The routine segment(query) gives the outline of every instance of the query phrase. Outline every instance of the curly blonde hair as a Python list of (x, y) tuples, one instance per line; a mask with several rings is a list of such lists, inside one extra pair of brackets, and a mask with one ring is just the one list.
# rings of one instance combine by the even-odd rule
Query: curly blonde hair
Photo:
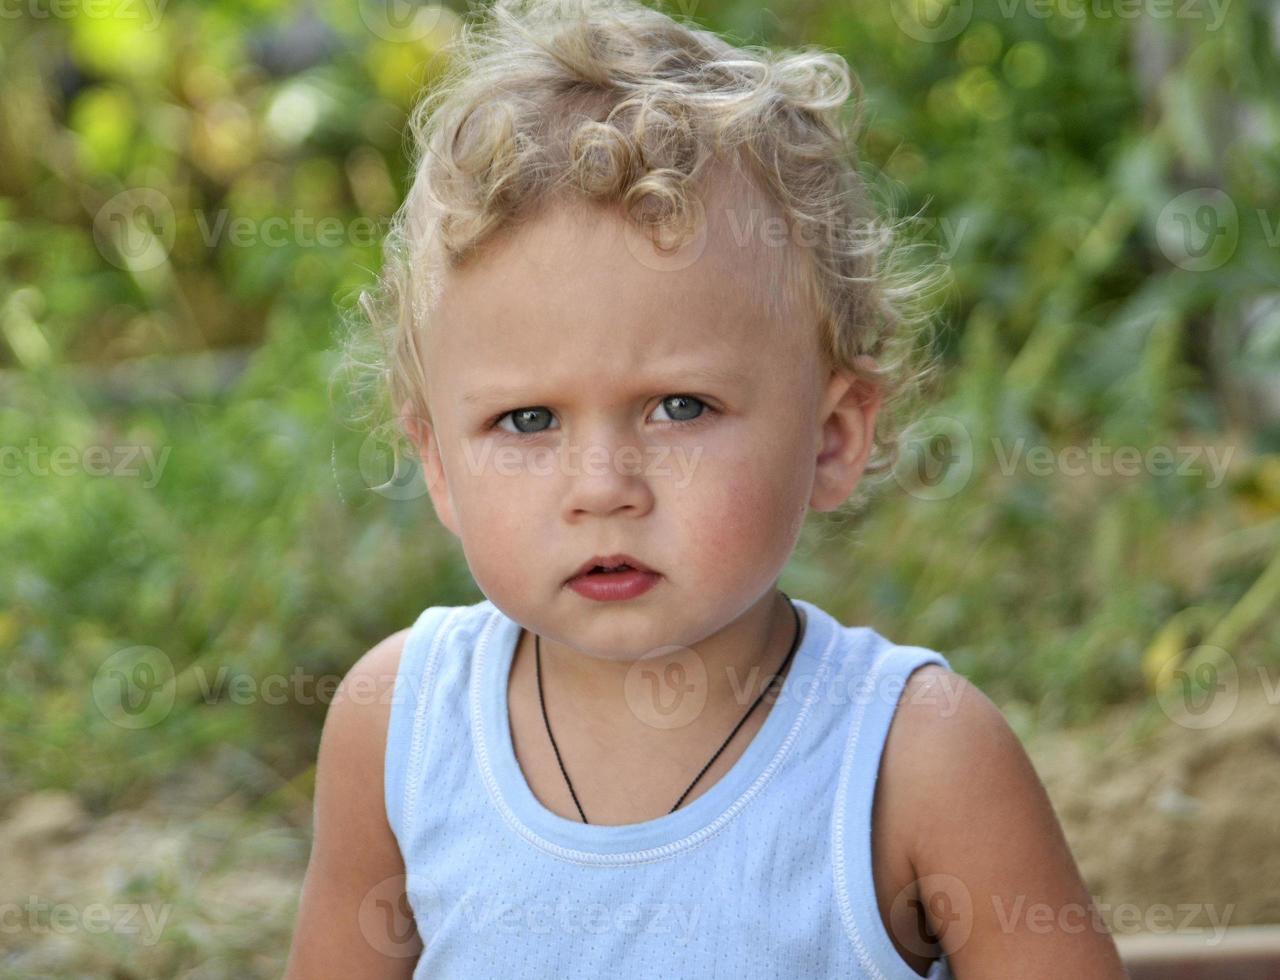
[[(406, 403), (415, 417), (429, 419), (423, 342), (444, 277), (500, 234), (529, 220), (551, 203), (608, 205), (673, 248), (685, 243), (696, 230), (709, 193), (740, 183), (714, 180), (711, 175), (743, 176), (787, 226), (789, 244), (753, 283), (770, 314), (805, 311), (790, 321), (815, 325), (826, 364), (879, 387), (884, 394), (867, 474), (890, 471), (898, 459), (898, 416), (936, 367), (917, 338), (930, 321), (928, 298), (945, 270), (926, 264), (900, 265), (902, 222), (878, 215), (853, 147), (863, 108), (856, 80), (842, 56), (811, 47), (792, 52), (732, 43), (635, 0), (495, 0), (484, 19), (465, 22), (449, 47), (450, 65), (410, 114), (412, 185), (385, 238), (383, 270), (375, 287), (361, 294), (343, 363), (363, 374), (366, 416), (394, 417)], [(874, 369), (854, 360), (861, 354), (875, 358)]]

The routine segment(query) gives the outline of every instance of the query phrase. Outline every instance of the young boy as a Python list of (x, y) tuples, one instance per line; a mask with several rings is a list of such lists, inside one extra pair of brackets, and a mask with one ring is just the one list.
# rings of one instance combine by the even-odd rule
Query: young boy
[(1124, 977), (1112, 939), (1098, 920), (1043, 788), (1001, 713), (934, 651), (898, 644), (776, 590), (807, 513), (841, 508), (893, 437), (876, 429), (882, 406), (912, 383), (910, 320), (881, 260), (887, 241), (869, 215), (837, 114), (851, 92), (847, 66), (833, 55), (744, 51), (640, 5), (613, 3), (496, 5), (491, 22), (464, 33), (454, 70), (413, 120), (420, 150), (416, 178), (390, 240), (384, 280), (391, 397), (420, 456), (437, 518), (458, 538), (484, 602), (435, 607), (364, 655), (343, 682), (327, 719), (317, 768), (315, 837), (287, 977), (409, 977)]

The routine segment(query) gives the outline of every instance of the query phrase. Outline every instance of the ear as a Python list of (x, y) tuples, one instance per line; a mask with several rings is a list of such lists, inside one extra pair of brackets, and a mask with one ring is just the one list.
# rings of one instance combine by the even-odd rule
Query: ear
[[(810, 507), (820, 512), (834, 511), (846, 501), (861, 478), (873, 445), (875, 420), (883, 399), (883, 391), (877, 386), (861, 380), (851, 371), (832, 371), (820, 407), (820, 425), (815, 466), (815, 478)], [(876, 362), (867, 355), (861, 355), (857, 360), (868, 367), (874, 367)]]
[(441, 457), (439, 443), (429, 419), (416, 414), (410, 402), (406, 400), (400, 408), (400, 424), (417, 452), (422, 468), (424, 479), (438, 519), (451, 532), (459, 538), (458, 524)]

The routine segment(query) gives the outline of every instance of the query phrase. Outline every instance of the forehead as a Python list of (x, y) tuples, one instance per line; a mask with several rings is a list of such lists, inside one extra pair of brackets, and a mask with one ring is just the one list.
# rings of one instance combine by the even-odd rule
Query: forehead
[(689, 244), (671, 254), (655, 250), (646, 233), (607, 208), (586, 202), (554, 204), (532, 219), (503, 233), (463, 267), (448, 273), (429, 332), (426, 366), (434, 388), (454, 393), (495, 381), (527, 381), (531, 374), (546, 384), (567, 384), (584, 376), (599, 383), (647, 374), (666, 366), (709, 366), (750, 377), (778, 371), (781, 360), (799, 360), (816, 347), (815, 324), (777, 316), (761, 300), (779, 282), (785, 244), (764, 222), (770, 214), (753, 197), (720, 192), (706, 199), (706, 226)]

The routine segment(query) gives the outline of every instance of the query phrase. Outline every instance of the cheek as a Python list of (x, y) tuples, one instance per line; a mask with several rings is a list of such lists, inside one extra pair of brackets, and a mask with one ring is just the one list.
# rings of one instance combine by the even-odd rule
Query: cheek
[(502, 589), (521, 576), (519, 555), (528, 554), (529, 549), (521, 545), (532, 527), (527, 519), (530, 489), (527, 476), (496, 472), (492, 469), (469, 468), (465, 458), (451, 460), (450, 482), (464, 554), (483, 591), (490, 595), (493, 589)]
[(785, 540), (794, 524), (793, 491), (788, 480), (769, 480), (760, 475), (752, 475), (748, 466), (734, 466), (732, 473), (711, 482), (711, 487), (691, 512), (684, 515), (687, 538), (703, 561), (722, 568), (733, 562), (742, 567), (753, 561), (772, 560), (774, 552), (785, 548)]
[(716, 473), (708, 473), (712, 490), (708, 507), (704, 514), (708, 547), (740, 559), (786, 563), (808, 511), (808, 497), (804, 441), (798, 433), (786, 429), (755, 433), (750, 443), (758, 448), (735, 458), (717, 460)]

